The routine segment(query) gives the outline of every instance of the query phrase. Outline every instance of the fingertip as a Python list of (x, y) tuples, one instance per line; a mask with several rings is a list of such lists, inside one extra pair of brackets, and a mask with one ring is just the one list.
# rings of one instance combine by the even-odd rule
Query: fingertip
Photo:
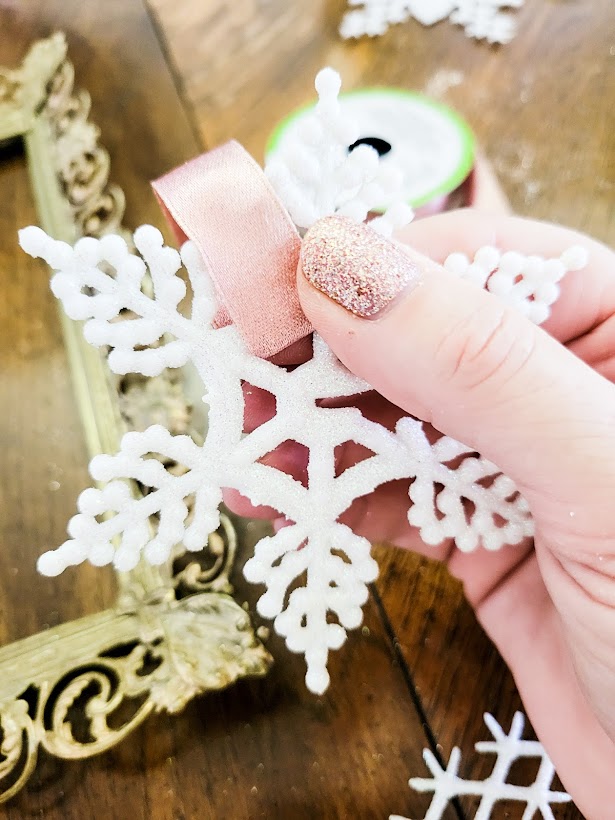
[(488, 216), (512, 216), (513, 210), (509, 200), (491, 163), (481, 151), (477, 151), (474, 166), (469, 181), (469, 187), (468, 206)]

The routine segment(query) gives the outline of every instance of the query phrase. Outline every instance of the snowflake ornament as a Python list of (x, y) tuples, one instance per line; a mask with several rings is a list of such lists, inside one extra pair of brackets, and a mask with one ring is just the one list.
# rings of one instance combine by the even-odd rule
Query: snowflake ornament
[[(430, 750), (425, 749), (423, 754), (426, 765), (432, 774), (432, 778), (412, 778), (408, 784), (418, 792), (433, 792), (433, 799), (424, 820), (440, 820), (453, 799), (467, 795), (480, 796), (480, 802), (474, 820), (490, 820), (495, 803), (506, 800), (526, 803), (523, 820), (532, 820), (538, 811), (544, 820), (555, 820), (551, 805), (571, 802), (571, 797), (565, 792), (551, 790), (555, 769), (543, 746), (537, 741), (526, 740), (522, 738), (525, 720), (522, 713), (516, 712), (508, 735), (488, 712), (483, 716), (494, 740), (478, 742), (475, 746), (476, 751), (483, 754), (496, 754), (496, 760), (492, 773), (485, 781), (463, 780), (458, 774), (462, 754), (457, 746), (453, 749), (446, 769), (442, 768), (435, 756)], [(540, 758), (540, 765), (534, 782), (528, 786), (521, 786), (508, 783), (507, 779), (514, 763), (521, 758)], [(393, 814), (389, 820), (407, 820)]]
[[(308, 689), (320, 694), (328, 687), (327, 652), (344, 644), (347, 630), (360, 626), (369, 583), (377, 577), (377, 565), (370, 555), (370, 543), (337, 520), (352, 503), (386, 481), (412, 478), (408, 519), (431, 545), (450, 537), (466, 552), (480, 545), (492, 550), (532, 535), (532, 522), (527, 505), (511, 481), (473, 450), (444, 436), (431, 445), (419, 420), (403, 417), (393, 432), (368, 419), (355, 407), (324, 407), (321, 400), (355, 396), (371, 388), (345, 369), (321, 339), (314, 337), (312, 359), (290, 372), (250, 353), (234, 325), (215, 329), (212, 322), (218, 309), (214, 291), (196, 247), (188, 241), (179, 252), (164, 246), (160, 231), (145, 225), (134, 234), (135, 255), (120, 236), (80, 239), (73, 248), (32, 226), (20, 232), (20, 244), (30, 255), (43, 258), (55, 272), (50, 285), (70, 318), (85, 321), (84, 336), (95, 347), (109, 347), (108, 366), (117, 374), (140, 373), (150, 377), (192, 361), (204, 384), (209, 411), (207, 435), (201, 447), (186, 435), (173, 435), (159, 425), (123, 436), (119, 454), (95, 456), (90, 465), (91, 476), (103, 486), (83, 491), (78, 501), (79, 513), (68, 523), (69, 541), (39, 558), (39, 571), (49, 576), (87, 560), (96, 565), (114, 564), (119, 570), (131, 570), (142, 556), (153, 565), (165, 562), (177, 545), (198, 552), (218, 525), (222, 488), (234, 488), (256, 504), (275, 508), (292, 523), (272, 536), (260, 540), (244, 571), (248, 580), (267, 585), (258, 603), (259, 614), (274, 619), (290, 650), (306, 654)], [(523, 297), (516, 290), (526, 268), (537, 276), (538, 260), (482, 248), (472, 262), (455, 254), (446, 265), (479, 286), (495, 281), (499, 295), (521, 305), (539, 304), (542, 318), (549, 311), (541, 296), (554, 297), (553, 289), (544, 294), (534, 281)], [(289, 439), (309, 449), (307, 487), (279, 469), (259, 463), (261, 458)], [(249, 434), (243, 434), (244, 408), (243, 382), (268, 391), (276, 398), (276, 415)], [(351, 440), (371, 450), (374, 455), (336, 475), (336, 448)], [(582, 251), (570, 251), (558, 261), (541, 263), (553, 278), (586, 262)], [(177, 273), (184, 263), (193, 292), (190, 316), (177, 311), (187, 287)], [(132, 496), (129, 481), (136, 481), (152, 491), (137, 499)], [(186, 468), (174, 475), (163, 467), (165, 458)], [(148, 293), (140, 288), (148, 273), (152, 282)], [(195, 501), (189, 518), (187, 499)]]
[[(338, 520), (354, 501), (393, 479), (410, 479), (408, 518), (426, 543), (435, 545), (450, 537), (464, 551), (519, 543), (534, 531), (527, 503), (496, 466), (465, 446), (444, 436), (431, 444), (420, 421), (405, 416), (392, 431), (364, 417), (351, 400), (371, 387), (346, 370), (322, 340), (314, 335), (312, 358), (291, 372), (251, 353), (235, 325), (219, 327), (214, 318), (222, 307), (196, 245), (187, 241), (179, 252), (164, 245), (160, 231), (146, 225), (134, 232), (135, 253), (119, 235), (80, 239), (73, 248), (32, 226), (20, 232), (20, 244), (30, 255), (44, 259), (55, 272), (50, 286), (71, 319), (84, 321), (83, 334), (91, 345), (108, 350), (107, 364), (115, 374), (154, 377), (166, 370), (192, 364), (203, 382), (209, 417), (203, 442), (158, 425), (124, 435), (118, 454), (94, 457), (89, 470), (98, 487), (82, 492), (64, 544), (40, 557), (38, 567), (44, 575), (55, 575), (86, 560), (97, 566), (113, 563), (118, 570), (130, 571), (141, 559), (161, 565), (179, 550), (201, 551), (218, 525), (223, 488), (235, 489), (257, 506), (273, 507), (290, 524), (258, 543), (244, 570), (247, 580), (267, 586), (257, 605), (260, 614), (271, 619), (291, 650), (306, 655), (308, 689), (321, 694), (328, 687), (327, 654), (344, 643), (347, 630), (359, 626), (370, 583), (377, 577), (377, 565), (370, 555), (370, 544)], [(327, 68), (315, 80), (320, 99), (311, 124), (289, 153), (270, 162), (266, 173), (298, 227), (306, 228), (322, 216), (338, 212), (362, 222), (387, 187), (389, 196), (397, 184), (372, 148), (363, 145), (347, 153), (357, 129), (341, 121), (338, 103), (339, 75)], [(479, 287), (484, 287), (538, 323), (546, 319), (565, 272), (582, 268), (587, 260), (584, 250), (572, 249), (553, 261), (483, 247), (471, 258), (455, 253), (445, 263), (449, 270)], [(287, 441), (297, 442), (309, 450), (306, 486), (278, 468), (261, 463), (262, 458)], [(244, 384), (267, 390), (276, 400), (275, 416), (250, 433), (244, 434)], [(399, 202), (368, 224), (383, 234), (407, 222), (413, 214)], [(355, 441), (373, 454), (338, 475), (335, 449)], [(179, 312), (187, 287), (178, 274), (183, 264), (191, 285), (190, 312)], [(134, 481), (149, 491), (136, 498), (131, 492)]]
[(366, 35), (372, 37), (384, 34), (391, 25), (405, 22), (411, 18), (428, 27), (447, 18), (453, 23), (462, 26), (467, 36), (479, 40), (485, 40), (490, 43), (505, 44), (511, 41), (516, 33), (516, 24), (511, 10), (520, 8), (524, 4), (524, 0), (349, 0), (349, 6), (354, 8), (346, 13), (340, 26), (340, 34), (344, 39), (357, 38)]
[(409, 224), (413, 217), (413, 210), (396, 196), (402, 189), (403, 173), (389, 164), (383, 165), (376, 150), (368, 144), (360, 144), (348, 151), (359, 140), (360, 132), (357, 124), (342, 114), (338, 98), (341, 86), (341, 76), (331, 68), (325, 68), (317, 74), (315, 85), (318, 95), (318, 102), (313, 112), (304, 120), (299, 137), (291, 144), (280, 149), (266, 162), (265, 173), (298, 229), (307, 229), (319, 219), (335, 213), (363, 223), (370, 212), (385, 203), (389, 203), (383, 214), (371, 220), (370, 225), (381, 235), (390, 236), (393, 231)]

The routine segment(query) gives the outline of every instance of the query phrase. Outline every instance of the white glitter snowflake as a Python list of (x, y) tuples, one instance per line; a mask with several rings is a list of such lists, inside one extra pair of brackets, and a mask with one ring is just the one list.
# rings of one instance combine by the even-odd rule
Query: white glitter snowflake
[[(420, 792), (433, 792), (433, 799), (424, 820), (440, 820), (454, 798), (468, 795), (479, 796), (481, 799), (474, 820), (490, 820), (495, 803), (506, 800), (526, 803), (523, 820), (532, 820), (538, 811), (545, 820), (554, 820), (551, 805), (571, 802), (570, 796), (564, 792), (551, 790), (555, 769), (543, 746), (537, 741), (523, 740), (524, 716), (518, 711), (513, 718), (510, 734), (506, 734), (492, 715), (486, 713), (483, 718), (494, 740), (475, 743), (475, 750), (480, 753), (497, 755), (492, 774), (484, 781), (463, 780), (458, 774), (462, 754), (457, 746), (453, 749), (446, 769), (442, 768), (432, 751), (426, 749), (423, 754), (426, 765), (432, 774), (432, 778), (413, 778), (408, 782), (412, 788)], [(540, 758), (540, 765), (534, 782), (527, 786), (514, 785), (506, 782), (514, 762), (523, 758)], [(401, 817), (392, 815), (389, 820), (406, 820)]]
[[(118, 455), (101, 455), (91, 460), (90, 473), (103, 488), (85, 490), (78, 500), (79, 513), (68, 523), (69, 541), (39, 558), (39, 571), (50, 576), (87, 559), (96, 566), (112, 563), (122, 571), (134, 567), (142, 554), (152, 564), (164, 563), (178, 544), (191, 551), (201, 550), (218, 525), (222, 488), (235, 488), (255, 504), (274, 507), (292, 523), (260, 542), (244, 570), (248, 580), (267, 585), (257, 607), (263, 616), (275, 619), (275, 627), (292, 651), (306, 654), (308, 688), (319, 694), (328, 687), (327, 653), (343, 644), (347, 631), (360, 625), (369, 582), (377, 577), (377, 565), (370, 556), (370, 544), (338, 520), (354, 501), (388, 480), (411, 478), (408, 521), (420, 529), (423, 540), (434, 545), (451, 537), (462, 550), (473, 550), (480, 544), (491, 551), (533, 534), (528, 507), (509, 479), (467, 447), (444, 436), (431, 446), (419, 420), (402, 418), (393, 432), (366, 418), (354, 407), (323, 407), (318, 400), (353, 396), (371, 389), (342, 366), (321, 339), (314, 337), (312, 360), (289, 372), (249, 353), (234, 325), (216, 329), (211, 324), (218, 307), (210, 281), (194, 244), (187, 242), (180, 253), (164, 245), (160, 231), (145, 225), (133, 235), (140, 256), (133, 254), (120, 236), (80, 239), (73, 249), (32, 226), (20, 232), (21, 245), (30, 255), (43, 258), (55, 272), (50, 286), (71, 319), (85, 320), (84, 335), (93, 346), (110, 348), (108, 364), (116, 374), (140, 373), (150, 377), (192, 361), (204, 384), (209, 411), (207, 435), (201, 447), (185, 435), (172, 435), (160, 425), (124, 435)], [(447, 266), (478, 285), (496, 281), (499, 294), (522, 306), (556, 296), (552, 289), (543, 295), (534, 282), (521, 299), (517, 289), (526, 269), (537, 275), (539, 261), (552, 280), (586, 261), (581, 251), (570, 251), (555, 263), (482, 249), (472, 262), (456, 254)], [(307, 486), (259, 460), (288, 439), (309, 449)], [(244, 408), (243, 382), (268, 391), (276, 398), (276, 416), (244, 436)], [(336, 448), (351, 440), (371, 450), (372, 456), (336, 476)], [(182, 315), (177, 308), (187, 289), (177, 272), (184, 263), (193, 291), (191, 314)], [(180, 476), (169, 473), (155, 455), (179, 463), (187, 469)], [(152, 490), (142, 497), (132, 498), (129, 479)], [(146, 293), (140, 287), (149, 270), (151, 287)], [(149, 525), (154, 515), (159, 519), (153, 536)], [(186, 499), (195, 499), (189, 521)], [(545, 302), (539, 318), (549, 312)]]
[(536, 324), (543, 324), (550, 315), (550, 308), (559, 296), (559, 283), (568, 272), (583, 269), (586, 265), (588, 260), (586, 251), (582, 247), (574, 246), (563, 253), (560, 258), (545, 259), (539, 256), (527, 256), (511, 251), (502, 254), (497, 248), (489, 247), (481, 248), (470, 261), (464, 253), (452, 253), (445, 262), (445, 267), (451, 272), (494, 294), (523, 314)]
[(266, 163), (264, 172), (298, 228), (307, 229), (320, 218), (336, 213), (362, 223), (371, 211), (384, 203), (391, 203), (382, 215), (372, 220), (370, 224), (380, 234), (390, 236), (393, 231), (408, 224), (413, 219), (413, 210), (404, 202), (395, 198), (401, 188), (404, 174), (390, 164), (382, 164), (377, 151), (366, 143), (349, 150), (360, 137), (359, 127), (352, 120), (342, 114), (338, 98), (341, 86), (341, 76), (331, 68), (325, 68), (316, 76), (315, 85), (319, 100), (312, 113), (304, 118), (296, 139), (279, 148)]
[(516, 24), (511, 10), (520, 8), (524, 4), (524, 0), (349, 0), (349, 6), (353, 8), (345, 14), (340, 27), (340, 33), (343, 38), (357, 38), (365, 35), (374, 37), (384, 34), (391, 25), (405, 22), (412, 18), (427, 27), (447, 18), (453, 23), (462, 26), (468, 37), (493, 43), (505, 44), (511, 41), (516, 33)]

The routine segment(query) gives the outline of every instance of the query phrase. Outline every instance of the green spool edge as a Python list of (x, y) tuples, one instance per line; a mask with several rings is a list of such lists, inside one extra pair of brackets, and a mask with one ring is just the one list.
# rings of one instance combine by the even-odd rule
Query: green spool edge
[[(456, 126), (460, 139), (462, 156), (456, 169), (446, 180), (422, 196), (408, 202), (411, 207), (418, 208), (441, 196), (449, 194), (462, 184), (468, 176), (473, 167), (475, 158), (475, 137), (468, 124), (457, 112), (445, 105), (421, 94), (394, 88), (380, 87), (372, 87), (339, 94), (340, 101), (351, 97), (367, 97), (375, 95), (414, 101), (437, 112)], [(266, 162), (276, 150), (288, 127), (307, 112), (315, 108), (316, 103), (309, 103), (302, 106), (283, 119), (274, 129), (267, 141), (265, 151)]]

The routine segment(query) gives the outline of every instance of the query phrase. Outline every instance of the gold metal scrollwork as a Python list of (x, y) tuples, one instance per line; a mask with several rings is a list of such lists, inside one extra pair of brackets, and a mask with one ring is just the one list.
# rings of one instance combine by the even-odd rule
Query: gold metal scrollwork
[[(223, 515), (221, 529), (210, 537), (208, 550), (188, 556), (179, 550), (173, 561), (159, 569), (140, 564), (133, 572), (118, 575), (119, 596), (115, 608), (52, 628), (0, 649), (0, 802), (10, 799), (23, 787), (35, 768), (40, 748), (59, 758), (74, 759), (97, 755), (118, 743), (154, 711), (177, 712), (197, 694), (226, 687), (241, 677), (265, 675), (272, 659), (254, 633), (248, 614), (232, 599), (229, 575), (236, 551), (236, 533), (230, 520)], [(99, 144), (99, 129), (88, 121), (91, 101), (87, 92), (74, 90), (74, 69), (68, 60), (65, 37), (59, 33), (34, 45), (18, 69), (0, 69), (0, 141), (22, 138), (41, 224), (48, 233), (70, 242), (83, 235), (99, 236), (108, 232), (121, 232), (125, 201), (122, 190), (109, 182), (110, 155)], [(181, 372), (169, 372), (150, 380), (112, 377), (102, 356), (83, 341), (80, 326), (61, 316), (61, 322), (90, 454), (114, 451), (122, 432), (163, 422), (173, 432), (197, 435)], [(170, 463), (166, 469), (181, 469)]]
[[(251, 628), (249, 616), (229, 595), (211, 590), (177, 600), (168, 596), (157, 603), (140, 603), (131, 611), (111, 610), (76, 620), (0, 649), (0, 724), (2, 735), (0, 746), (0, 799), (7, 800), (18, 792), (33, 772), (40, 747), (59, 758), (76, 759), (96, 755), (116, 745), (154, 711), (178, 712), (197, 694), (224, 688), (243, 676), (261, 676), (268, 668), (271, 659)], [(228, 580), (225, 570), (216, 580)]]

